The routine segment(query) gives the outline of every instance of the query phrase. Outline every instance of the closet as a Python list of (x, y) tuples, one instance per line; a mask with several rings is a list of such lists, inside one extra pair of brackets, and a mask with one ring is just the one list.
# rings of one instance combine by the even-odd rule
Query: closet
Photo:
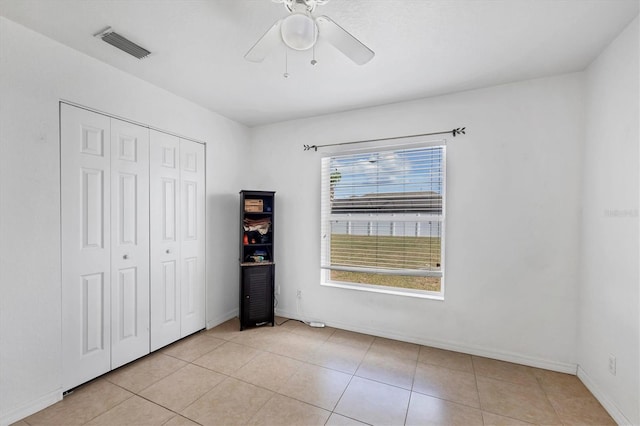
[(204, 268), (204, 146), (135, 124), (66, 104), (61, 102), (61, 214), (62, 236), (62, 321), (63, 389), (67, 390), (205, 327)]

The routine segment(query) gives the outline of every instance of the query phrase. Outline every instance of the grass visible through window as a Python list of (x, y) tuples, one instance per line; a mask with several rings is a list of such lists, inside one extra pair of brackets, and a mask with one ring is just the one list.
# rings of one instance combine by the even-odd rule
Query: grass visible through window
[[(346, 266), (367, 267), (389, 269), (416, 269), (430, 271), (441, 271), (440, 246), (440, 237), (374, 236), (332, 234), (331, 247), (331, 263), (335, 266)], [(414, 289), (439, 292), (441, 288), (441, 278), (382, 274), (362, 272), (338, 271), (332, 270), (330, 276), (331, 280), (352, 283), (358, 283), (391, 287)]]

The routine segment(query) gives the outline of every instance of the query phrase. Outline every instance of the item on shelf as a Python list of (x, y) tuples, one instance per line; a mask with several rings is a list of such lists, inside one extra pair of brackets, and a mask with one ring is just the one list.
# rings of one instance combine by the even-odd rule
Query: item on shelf
[(249, 244), (248, 235), (245, 233), (243, 237), (243, 245), (247, 245)]
[(271, 219), (267, 218), (255, 219), (245, 218), (243, 221), (243, 226), (245, 231), (257, 231), (261, 234), (264, 235), (268, 233), (271, 226)]
[(244, 202), (244, 208), (245, 212), (255, 212), (259, 213), (263, 212), (263, 200), (261, 199), (245, 199)]

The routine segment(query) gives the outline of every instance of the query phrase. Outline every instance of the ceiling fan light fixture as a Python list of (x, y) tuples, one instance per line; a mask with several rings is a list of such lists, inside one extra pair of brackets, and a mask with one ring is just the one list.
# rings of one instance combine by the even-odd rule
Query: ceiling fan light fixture
[(282, 20), (281, 31), (282, 38), (285, 44), (292, 49), (301, 51), (309, 49), (315, 45), (317, 38), (318, 30), (314, 19), (304, 13), (293, 13)]

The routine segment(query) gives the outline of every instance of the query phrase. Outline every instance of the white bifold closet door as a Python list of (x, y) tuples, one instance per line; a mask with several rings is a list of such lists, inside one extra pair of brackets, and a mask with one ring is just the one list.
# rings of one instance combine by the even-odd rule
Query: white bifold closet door
[(62, 314), (63, 388), (67, 390), (121, 365), (149, 353), (149, 164), (149, 146), (148, 129), (78, 108), (61, 104), (61, 183), (62, 223)]
[(204, 145), (152, 130), (150, 150), (151, 167), (150, 176), (151, 218), (150, 222), (151, 266), (151, 351), (155, 350), (205, 327), (205, 244), (204, 235), (205, 207), (205, 172)]
[(181, 257), (182, 261), (181, 274), (181, 330), (180, 337), (184, 337), (204, 328), (206, 324), (205, 313), (206, 302), (205, 297), (205, 170), (205, 146), (199, 143), (180, 139), (181, 188)]
[(118, 120), (112, 118), (111, 123), (111, 201), (111, 355), (111, 369), (116, 368), (150, 352), (149, 339), (150, 334), (149, 301), (149, 174), (149, 136), (148, 129)]

